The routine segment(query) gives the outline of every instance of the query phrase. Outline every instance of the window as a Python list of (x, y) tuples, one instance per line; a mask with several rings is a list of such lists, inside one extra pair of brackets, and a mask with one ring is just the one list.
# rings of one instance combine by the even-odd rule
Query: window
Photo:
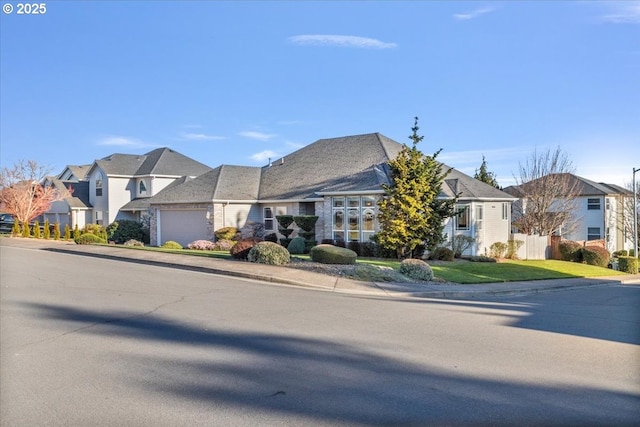
[(601, 209), (600, 200), (599, 198), (588, 198), (587, 203), (587, 209), (590, 210), (599, 210)]
[(101, 211), (95, 211), (95, 223), (99, 225), (102, 225), (103, 223), (103, 212)]
[(332, 197), (332, 231), (333, 239), (337, 240), (360, 241), (366, 242), (370, 240), (371, 236), (375, 234), (376, 228), (376, 209), (375, 211), (376, 200), (375, 196), (350, 196), (346, 197)]
[(481, 230), (483, 227), (483, 207), (482, 205), (478, 205), (475, 210), (476, 210), (475, 221), (477, 230)]
[(139, 185), (139, 194), (146, 194), (147, 190), (146, 186), (144, 182), (144, 180), (140, 180)]
[(102, 196), (103, 194), (103, 180), (101, 179), (96, 179), (96, 187), (95, 191), (96, 191), (95, 195), (98, 196)]
[(607, 210), (611, 210), (612, 203), (611, 199), (607, 198), (605, 200), (605, 209)]
[(601, 239), (601, 231), (600, 227), (588, 227), (587, 238), (587, 240), (597, 240)]
[(457, 206), (457, 213), (455, 217), (456, 225), (456, 230), (469, 230), (469, 206), (468, 205), (464, 206)]
[(299, 214), (302, 215), (315, 215), (315, 203), (313, 202), (300, 202), (299, 205)]
[(502, 220), (508, 220), (509, 206), (509, 204), (505, 202), (506, 203), (502, 203)]
[(265, 230), (274, 230), (274, 220), (273, 211), (271, 207), (264, 207), (263, 212), (264, 224)]

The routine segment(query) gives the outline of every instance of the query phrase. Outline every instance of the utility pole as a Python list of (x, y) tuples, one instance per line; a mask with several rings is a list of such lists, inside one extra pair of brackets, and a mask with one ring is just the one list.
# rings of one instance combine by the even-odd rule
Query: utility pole
[(637, 194), (636, 181), (635, 176), (636, 172), (640, 171), (640, 168), (633, 168), (633, 180), (632, 184), (633, 192), (633, 205), (634, 219), (633, 217), (634, 223), (634, 257), (638, 258), (638, 225)]

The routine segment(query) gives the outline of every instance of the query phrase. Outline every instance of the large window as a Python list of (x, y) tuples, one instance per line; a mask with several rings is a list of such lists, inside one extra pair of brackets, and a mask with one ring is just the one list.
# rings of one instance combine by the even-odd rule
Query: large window
[(587, 207), (588, 210), (600, 210), (601, 208), (600, 198), (588, 198), (587, 203), (588, 204)]
[(601, 231), (600, 227), (588, 227), (587, 238), (587, 240), (597, 240), (601, 239)]
[(460, 205), (456, 207), (456, 214), (455, 218), (456, 226), (456, 230), (469, 230), (470, 223), (469, 218), (469, 210), (470, 210), (468, 205)]
[(337, 240), (358, 241), (368, 242), (373, 234), (375, 234), (376, 224), (376, 198), (373, 196), (350, 196), (346, 197), (332, 197), (332, 227), (333, 239)]

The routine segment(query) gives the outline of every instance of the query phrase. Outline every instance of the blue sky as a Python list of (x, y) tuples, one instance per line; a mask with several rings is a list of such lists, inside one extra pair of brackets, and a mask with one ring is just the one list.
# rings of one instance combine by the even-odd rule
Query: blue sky
[(632, 182), (632, 167), (640, 167), (640, 2), (553, 2), (439, 2), (133, 1), (73, 1), (46, 1), (45, 15), (17, 15), (17, 1), (3, 1), (15, 10), (0, 15), (0, 166), (9, 166), (21, 159), (35, 159), (58, 173), (68, 164), (86, 164), (113, 153), (143, 153), (165, 145), (212, 167), (224, 164), (261, 166), (322, 138), (379, 132), (399, 142), (408, 143), (414, 116), (420, 117), (421, 151), (430, 154), (441, 148), (440, 160), (472, 176), (484, 157), (502, 185), (512, 185), (519, 166), (535, 150), (560, 147), (569, 155), (579, 176), (622, 185)]

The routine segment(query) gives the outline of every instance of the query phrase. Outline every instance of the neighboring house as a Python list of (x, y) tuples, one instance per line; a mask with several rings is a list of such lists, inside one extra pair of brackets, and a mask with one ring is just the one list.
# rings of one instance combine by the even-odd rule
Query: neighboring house
[[(572, 223), (560, 229), (555, 233), (565, 239), (574, 241), (605, 240), (606, 248), (611, 252), (631, 248), (633, 242), (624, 236), (624, 208), (626, 199), (632, 197), (632, 192), (614, 184), (599, 183), (571, 174), (566, 174), (571, 181), (569, 186), (577, 188), (578, 195), (574, 204), (576, 209), (572, 214)], [(523, 194), (517, 185), (503, 189), (507, 192), (516, 196)]]
[[(53, 204), (51, 209), (43, 216), (51, 221), (56, 220), (63, 226), (68, 223), (72, 228), (77, 224), (80, 229), (89, 223), (107, 225), (118, 219), (127, 219), (140, 220), (147, 214), (149, 198), (174, 182), (202, 175), (212, 168), (168, 148), (159, 148), (142, 155), (114, 154), (98, 160), (87, 166), (67, 166), (59, 176), (49, 181), (51, 185), (55, 185), (59, 188), (63, 198)], [(68, 188), (74, 189), (70, 194)]]
[[(213, 239), (213, 232), (220, 228), (230, 226), (241, 228), (248, 222), (263, 223), (267, 233), (278, 232), (277, 215), (317, 215), (316, 240), (329, 239), (351, 241), (367, 241), (379, 230), (377, 201), (384, 195), (381, 185), (390, 182), (387, 162), (397, 156), (403, 145), (377, 133), (320, 140), (263, 167), (251, 167), (222, 165), (201, 176), (168, 187), (150, 199), (151, 225), (151, 245), (160, 245), (171, 239), (185, 245), (197, 239)], [(510, 232), (512, 196), (453, 169), (445, 179), (440, 197), (452, 198), (458, 193), (457, 216), (447, 221), (445, 231), (446, 235), (467, 235), (475, 238), (475, 244), (465, 255), (484, 254), (493, 242), (507, 242)]]

